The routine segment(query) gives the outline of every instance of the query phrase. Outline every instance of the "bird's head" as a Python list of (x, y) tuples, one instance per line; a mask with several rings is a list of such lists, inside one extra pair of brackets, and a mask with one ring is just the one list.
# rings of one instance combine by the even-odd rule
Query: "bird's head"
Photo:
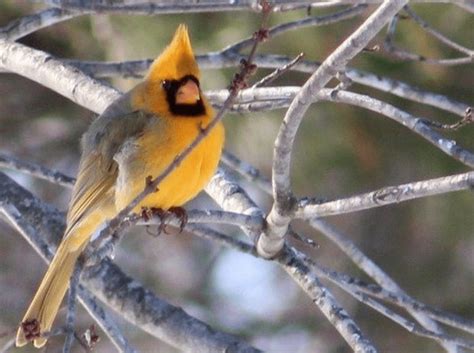
[(152, 64), (144, 82), (135, 96), (132, 103), (135, 106), (161, 116), (178, 116), (191, 117), (201, 116), (206, 114), (206, 104), (202, 96), (199, 79), (200, 73), (191, 45), (187, 29), (185, 25), (180, 25), (177, 30), (171, 42), (157, 59)]

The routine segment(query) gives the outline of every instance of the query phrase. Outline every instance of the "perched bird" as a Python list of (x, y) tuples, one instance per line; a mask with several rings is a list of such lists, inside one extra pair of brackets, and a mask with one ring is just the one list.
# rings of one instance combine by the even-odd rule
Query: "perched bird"
[[(66, 291), (77, 259), (88, 243), (93, 233), (108, 219), (112, 218), (143, 190), (150, 176), (155, 178), (169, 165), (180, 152), (186, 148), (209, 123), (215, 114), (200, 90), (200, 72), (194, 57), (186, 26), (180, 24), (172, 41), (164, 51), (153, 63), (144, 81), (110, 105), (91, 125), (81, 140), (82, 152), (78, 174), (67, 217), (67, 227), (62, 241), (17, 332), (16, 345), (22, 346), (33, 340), (34, 346), (39, 348), (45, 345), (48, 339), (41, 335), (50, 330)], [(167, 209), (180, 206), (197, 195), (205, 186), (216, 170), (224, 141), (224, 126), (219, 122), (197, 146), (160, 184), (157, 191), (148, 195), (133, 211), (139, 212), (142, 207)]]

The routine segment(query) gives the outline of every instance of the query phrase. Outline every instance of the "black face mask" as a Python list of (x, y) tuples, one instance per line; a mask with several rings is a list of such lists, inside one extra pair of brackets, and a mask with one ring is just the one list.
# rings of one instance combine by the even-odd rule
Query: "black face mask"
[(191, 75), (187, 75), (179, 80), (166, 80), (162, 81), (162, 85), (166, 93), (166, 97), (169, 107), (170, 112), (176, 115), (194, 117), (206, 114), (206, 111), (202, 99), (199, 99), (196, 103), (192, 104), (176, 104), (176, 96), (177, 92), (181, 86), (185, 84), (191, 79), (199, 88), (199, 80), (195, 76)]

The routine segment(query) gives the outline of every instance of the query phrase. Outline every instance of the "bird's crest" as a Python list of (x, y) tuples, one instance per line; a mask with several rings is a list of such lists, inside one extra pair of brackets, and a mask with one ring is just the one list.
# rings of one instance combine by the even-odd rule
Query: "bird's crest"
[(177, 80), (186, 75), (192, 75), (199, 79), (200, 74), (199, 69), (194, 56), (186, 25), (181, 24), (176, 31), (174, 36), (171, 42), (164, 51), (153, 63), (150, 68), (147, 79), (151, 81), (156, 81), (173, 79)]

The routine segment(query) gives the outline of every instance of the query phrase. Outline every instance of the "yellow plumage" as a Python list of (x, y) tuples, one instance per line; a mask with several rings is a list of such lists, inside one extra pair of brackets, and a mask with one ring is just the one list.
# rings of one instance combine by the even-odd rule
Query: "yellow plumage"
[[(76, 184), (74, 188), (67, 219), (67, 229), (62, 242), (21, 323), (37, 321), (41, 333), (49, 331), (65, 294), (76, 261), (96, 229), (108, 219), (112, 218), (143, 190), (148, 177), (157, 177), (173, 161), (177, 154), (190, 144), (214, 116), (213, 110), (201, 93), (199, 87), (199, 71), (185, 26), (180, 25), (171, 43), (153, 63), (145, 80), (110, 106), (91, 126), (82, 139), (82, 155)], [(218, 124), (210, 133), (159, 186), (159, 191), (147, 196), (134, 211), (139, 211), (141, 207), (155, 207), (164, 209), (180, 206), (194, 197), (204, 188), (216, 169), (224, 141), (224, 130), (222, 124)], [(32, 336), (20, 325), (15, 344), (21, 347), (33, 338), (35, 347), (43, 347), (47, 340), (43, 337)]]

